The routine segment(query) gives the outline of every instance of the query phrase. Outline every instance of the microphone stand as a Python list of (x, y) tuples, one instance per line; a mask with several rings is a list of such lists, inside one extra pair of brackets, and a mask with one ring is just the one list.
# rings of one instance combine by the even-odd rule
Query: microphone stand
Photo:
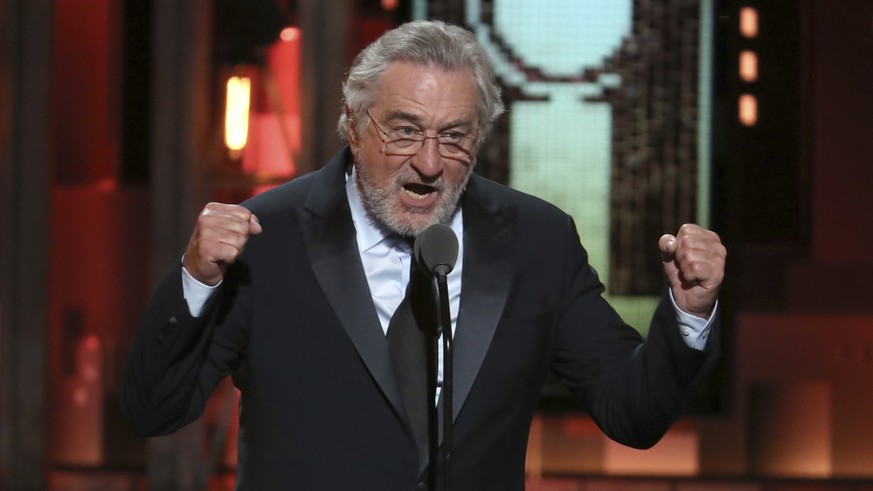
[[(438, 425), (439, 418), (436, 403), (436, 392), (438, 373), (438, 345), (439, 327), (438, 320), (439, 314), (437, 308), (437, 323), (434, 330), (426, 337), (427, 351), (427, 367), (428, 409), (428, 466), (430, 470), (428, 473), (427, 486), (427, 491), (437, 491), (436, 478), (437, 471), (436, 471), (439, 447)], [(433, 299), (438, 303), (438, 298)]]
[(441, 392), (443, 407), (443, 452), (442, 456), (443, 480), (443, 491), (451, 491), (453, 446), (452, 438), (453, 402), (453, 344), (448, 290), (446, 273), (439, 272), (436, 276), (437, 280), (439, 303), (438, 317), (440, 321), (438, 327), (442, 334), (443, 344), (443, 380)]
[(416, 261), (435, 277), (437, 285), (436, 312), (436, 326), (431, 327), (437, 332), (429, 338), (428, 357), (433, 359), (433, 363), (428, 360), (429, 369), (428, 382), (433, 382), (431, 394), (435, 396), (437, 374), (438, 338), (441, 333), (443, 341), (443, 382), (441, 396), (443, 408), (443, 449), (441, 466), (437, 465), (439, 453), (438, 437), (439, 417), (438, 407), (430, 404), (428, 423), (430, 476), (429, 483), (431, 491), (436, 491), (435, 476), (439, 466), (444, 474), (442, 491), (449, 491), (452, 486), (452, 462), (453, 454), (452, 431), (453, 409), (453, 344), (450, 305), (447, 281), (447, 277), (454, 267), (459, 251), (459, 245), (456, 235), (448, 225), (436, 224), (430, 226), (416, 237), (413, 249)]

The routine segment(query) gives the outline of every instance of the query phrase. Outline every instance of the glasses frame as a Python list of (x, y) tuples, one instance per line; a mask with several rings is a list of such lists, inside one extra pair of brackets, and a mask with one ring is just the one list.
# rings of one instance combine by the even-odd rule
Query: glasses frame
[[(405, 156), (410, 157), (417, 154), (424, 146), (427, 140), (433, 139), (436, 142), (439, 155), (445, 158), (470, 163), (473, 159), (473, 149), (477, 143), (478, 137), (464, 136), (460, 138), (472, 140), (471, 150), (464, 149), (463, 147), (456, 145), (452, 145), (463, 152), (464, 156), (449, 155), (445, 155), (442, 151), (445, 145), (439, 140), (440, 134), (433, 136), (426, 136), (422, 131), (420, 141), (415, 138), (402, 138), (390, 139), (391, 133), (395, 133), (395, 131), (390, 132), (383, 129), (375, 120), (367, 109), (366, 113), (370, 122), (372, 122), (377, 131), (377, 135), (383, 144), (382, 151), (387, 155)], [(419, 147), (411, 146), (411, 151), (408, 153), (388, 152), (388, 145), (401, 140), (406, 140), (419, 143)], [(385, 135), (384, 139), (380, 133)]]

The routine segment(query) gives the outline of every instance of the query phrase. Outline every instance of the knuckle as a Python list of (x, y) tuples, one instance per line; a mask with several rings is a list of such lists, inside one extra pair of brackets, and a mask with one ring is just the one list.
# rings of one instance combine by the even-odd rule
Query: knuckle
[(685, 254), (695, 247), (696, 242), (694, 237), (690, 235), (685, 234), (681, 234), (677, 239), (678, 250), (682, 250)]
[(696, 276), (698, 276), (706, 271), (706, 267), (702, 262), (698, 261), (692, 261), (688, 266), (688, 270)]

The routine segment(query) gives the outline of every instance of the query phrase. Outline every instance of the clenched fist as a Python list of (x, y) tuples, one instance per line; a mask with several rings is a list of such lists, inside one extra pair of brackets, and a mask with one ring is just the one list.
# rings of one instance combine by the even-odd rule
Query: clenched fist
[(185, 252), (183, 265), (191, 276), (202, 283), (209, 285), (215, 285), (223, 279), (226, 266), (233, 263), (242, 252), (250, 236), (261, 233), (262, 229), (256, 216), (243, 206), (217, 203), (208, 203), (198, 216), (191, 238)]
[(699, 317), (708, 318), (716, 300), (724, 275), (726, 251), (717, 234), (694, 224), (686, 224), (681, 227), (676, 236), (665, 234), (660, 238), (659, 243), (664, 270), (667, 276), (677, 307), (688, 313)]

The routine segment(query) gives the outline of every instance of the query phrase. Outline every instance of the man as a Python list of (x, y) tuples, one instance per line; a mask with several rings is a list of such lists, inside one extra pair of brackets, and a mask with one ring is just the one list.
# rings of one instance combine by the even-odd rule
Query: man
[(199, 216), (183, 259), (157, 289), (133, 345), (125, 377), (124, 408), (130, 422), (143, 436), (169, 433), (200, 416), (210, 391), (228, 373), (241, 391), (237, 489), (400, 490), (422, 489), (429, 471), (403, 398), (389, 345), (391, 318), (409, 282), (410, 247), (403, 241), (437, 222), (449, 225), (460, 239), (459, 259), (448, 280), (454, 344), (453, 490), (523, 490), (527, 434), (547, 372), (555, 371), (610, 438), (641, 449), (655, 444), (676, 418), (714, 356), (715, 302), (723, 275), (725, 252), (716, 234), (691, 224), (661, 238), (659, 246), (670, 288), (655, 313), (646, 343), (602, 300), (603, 287), (589, 265), (572, 219), (552, 205), (473, 175), (476, 151), (503, 108), (486, 55), (467, 31), (438, 22), (414, 22), (387, 33), (357, 57), (344, 85), (345, 106), (338, 128), (350, 145), (320, 170), (250, 199), (241, 206), (210, 203)]

